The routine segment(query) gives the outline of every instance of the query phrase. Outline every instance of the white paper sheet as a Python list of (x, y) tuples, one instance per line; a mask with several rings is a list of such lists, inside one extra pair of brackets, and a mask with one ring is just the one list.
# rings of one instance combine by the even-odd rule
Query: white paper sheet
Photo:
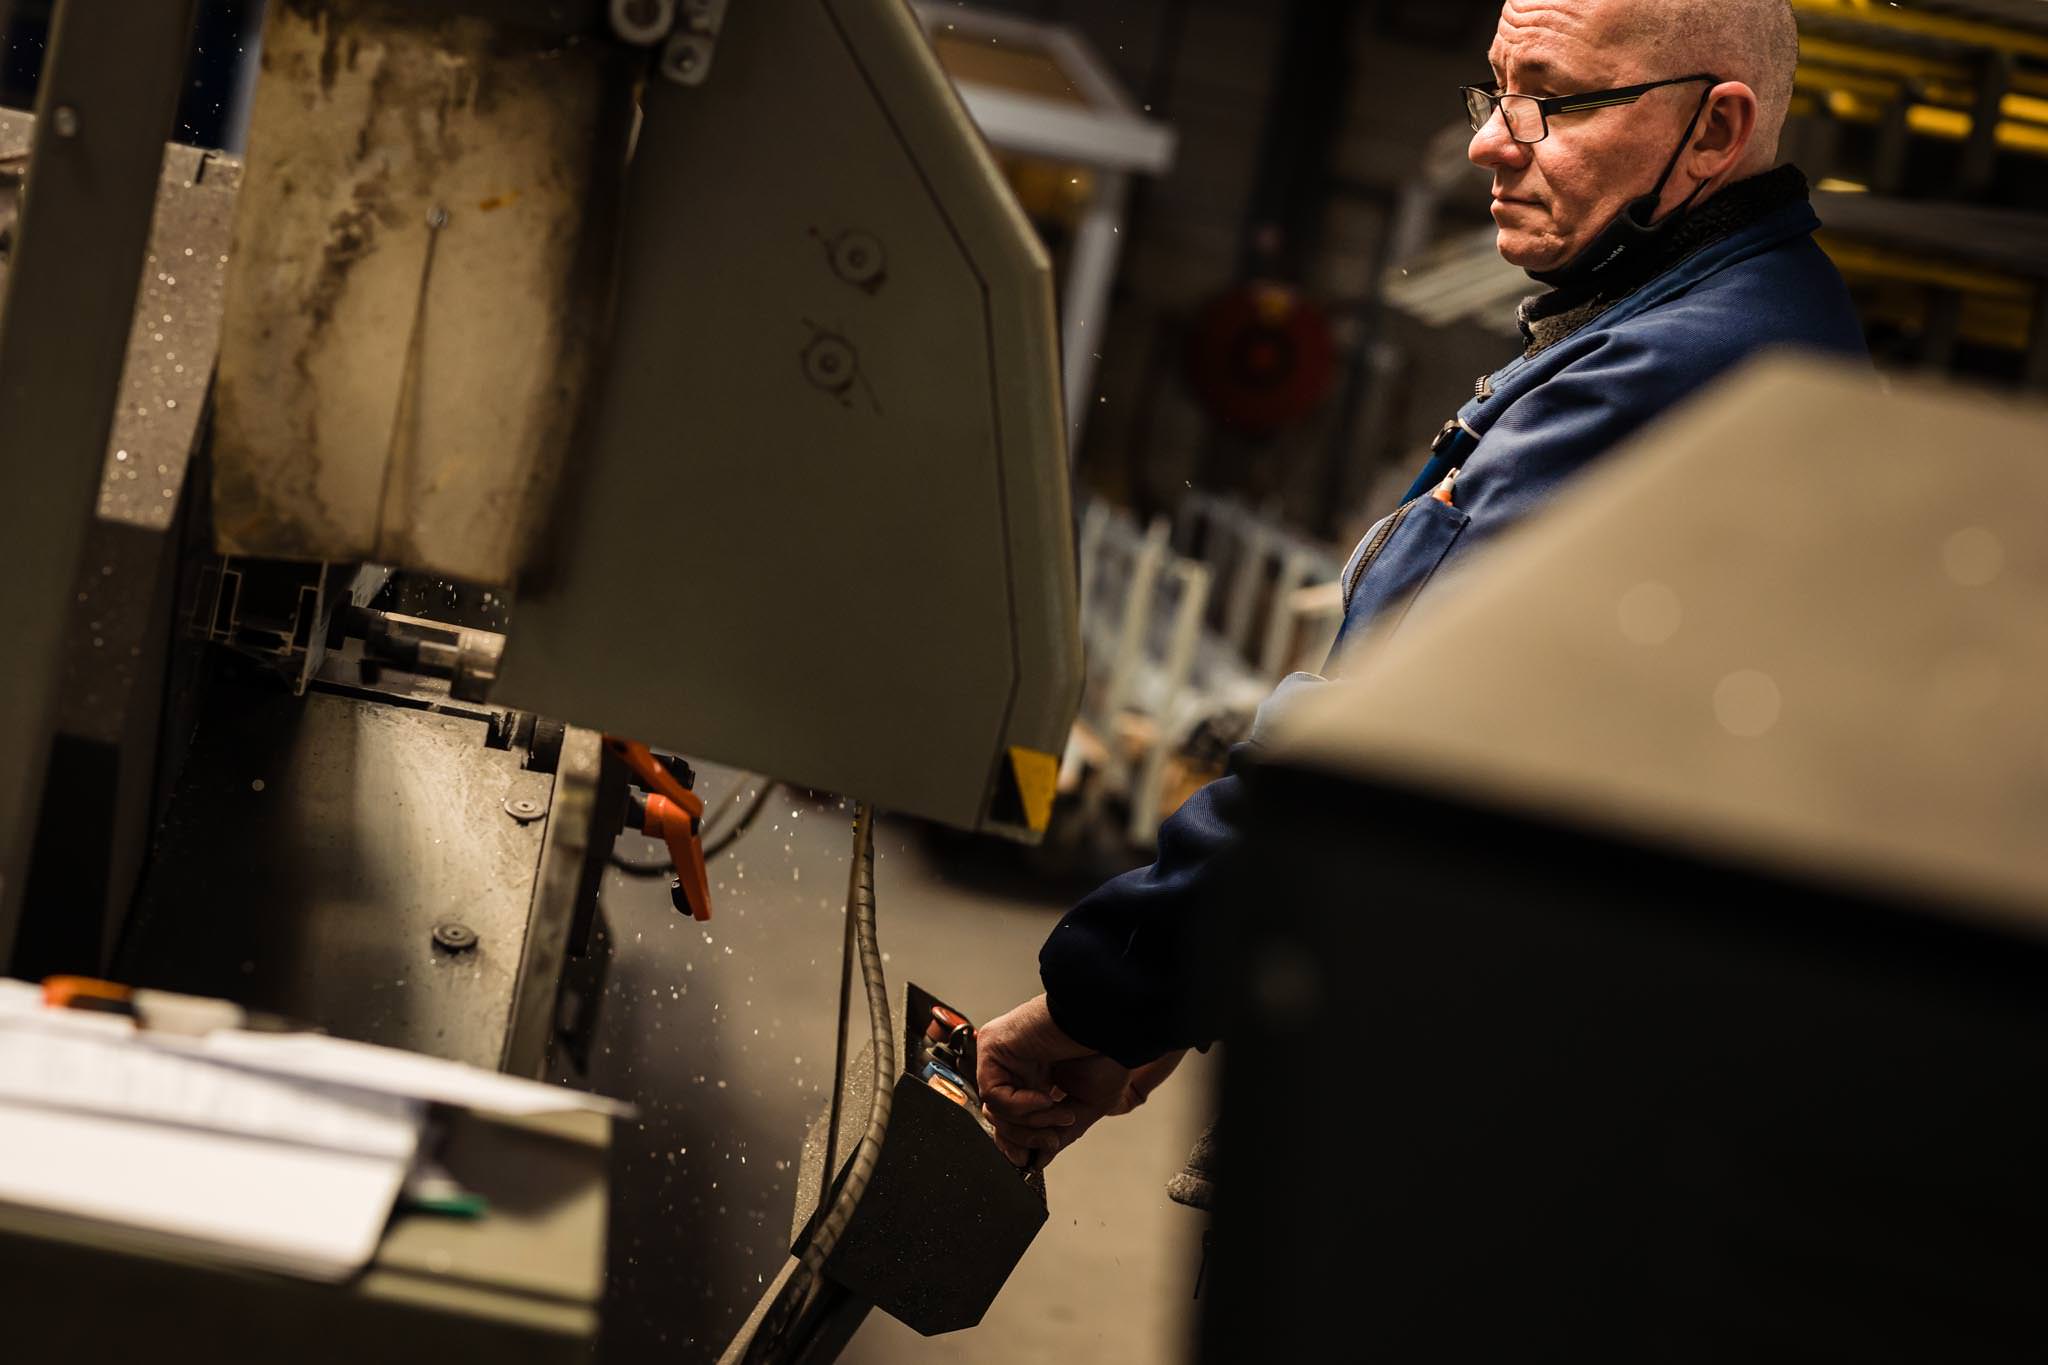
[(409, 1157), (358, 1154), (189, 1128), (0, 1102), (0, 1201), (166, 1236), (192, 1253), (324, 1280), (341, 1280), (369, 1262), (375, 1251), (409, 1164)]
[(340, 1279), (369, 1263), (420, 1143), (430, 1103), (519, 1116), (578, 1110), (623, 1114), (631, 1107), (607, 1099), (405, 1052), (315, 1035), (218, 1031), (195, 1037), (138, 1029), (125, 1015), (44, 1008), (37, 986), (0, 979), (0, 1202), (147, 1232), (199, 1254), (324, 1279)]

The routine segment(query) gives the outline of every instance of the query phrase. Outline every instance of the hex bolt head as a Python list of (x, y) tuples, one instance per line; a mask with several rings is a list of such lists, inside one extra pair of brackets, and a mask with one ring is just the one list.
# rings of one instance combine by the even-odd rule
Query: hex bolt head
[(672, 82), (689, 85), (701, 83), (708, 67), (711, 50), (708, 41), (703, 36), (679, 31), (670, 35), (662, 51), (659, 64), (662, 74)]
[(432, 931), (432, 940), (435, 947), (451, 953), (459, 953), (473, 950), (479, 942), (479, 937), (473, 929), (463, 923), (451, 920), (437, 924)]

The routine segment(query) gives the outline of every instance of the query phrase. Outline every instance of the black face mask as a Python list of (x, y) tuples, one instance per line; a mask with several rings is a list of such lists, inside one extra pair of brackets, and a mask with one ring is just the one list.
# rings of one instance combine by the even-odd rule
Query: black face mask
[(1566, 264), (1551, 270), (1526, 272), (1537, 282), (1557, 288), (1594, 282), (1685, 215), (1707, 182), (1701, 181), (1671, 214), (1660, 221), (1653, 221), (1664, 188), (1688, 144), (1713, 92), (1711, 87), (1702, 96), (1684, 134), (1650, 192), (1626, 203), (1611, 222)]

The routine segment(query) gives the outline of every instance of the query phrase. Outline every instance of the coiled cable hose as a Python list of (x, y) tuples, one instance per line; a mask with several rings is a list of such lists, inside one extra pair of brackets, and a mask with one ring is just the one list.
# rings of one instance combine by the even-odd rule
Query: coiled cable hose
[[(856, 808), (848, 910), (868, 1006), (874, 1054), (873, 1086), (867, 1127), (849, 1163), (847, 1175), (822, 1215), (813, 1220), (811, 1235), (800, 1256), (798, 1266), (782, 1286), (742, 1359), (749, 1365), (762, 1365), (775, 1359), (782, 1340), (814, 1300), (822, 1283), (823, 1267), (848, 1226), (873, 1175), (887, 1131), (898, 1064), (896, 1043), (876, 932), (874, 883), (873, 812), (863, 803)], [(821, 1173), (821, 1198), (831, 1191), (834, 1173), (828, 1166)], [(844, 1084), (843, 1073), (835, 1079), (835, 1097)], [(843, 1009), (840, 1024), (842, 1038), (846, 1025)]]

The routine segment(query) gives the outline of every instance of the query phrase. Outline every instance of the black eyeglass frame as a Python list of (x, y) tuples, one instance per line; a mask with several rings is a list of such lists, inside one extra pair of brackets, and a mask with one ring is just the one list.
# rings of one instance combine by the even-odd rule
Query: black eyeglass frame
[[(1589, 111), (1634, 103), (1647, 93), (1667, 86), (1704, 81), (1714, 85), (1721, 84), (1721, 78), (1712, 74), (1701, 73), (1600, 91), (1548, 97), (1513, 94), (1476, 86), (1461, 86), (1459, 91), (1464, 95), (1473, 133), (1481, 132), (1499, 113), (1510, 138), (1527, 146), (1548, 138), (1550, 118), (1554, 115)], [(1531, 102), (1538, 112), (1541, 128), (1539, 136), (1527, 139), (1517, 137), (1502, 108), (1502, 100), (1517, 99)], [(1474, 96), (1487, 102), (1485, 116), (1480, 116)]]

